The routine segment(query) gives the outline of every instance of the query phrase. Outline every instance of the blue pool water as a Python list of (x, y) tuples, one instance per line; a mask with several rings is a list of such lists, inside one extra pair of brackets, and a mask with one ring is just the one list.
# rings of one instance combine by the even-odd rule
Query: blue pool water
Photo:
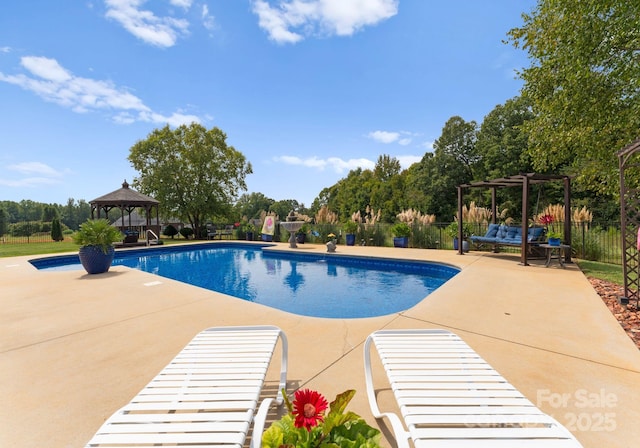
[[(442, 264), (326, 254), (307, 254), (278, 251), (263, 251), (260, 246), (223, 243), (168, 247), (117, 252), (112, 265), (126, 266), (300, 315), (330, 318), (357, 318), (379, 316), (399, 312), (412, 307), (457, 273), (458, 269)], [(55, 270), (82, 270), (77, 255), (41, 258), (30, 262), (38, 269)]]

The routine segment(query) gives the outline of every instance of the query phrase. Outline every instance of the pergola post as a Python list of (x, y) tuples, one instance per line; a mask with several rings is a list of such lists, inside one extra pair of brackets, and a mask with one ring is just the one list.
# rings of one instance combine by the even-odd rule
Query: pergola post
[[(565, 236), (564, 244), (571, 245), (572, 239), (572, 229), (571, 202), (570, 178), (566, 177), (564, 180), (564, 203), (565, 207), (564, 226), (564, 238)], [(565, 255), (564, 253), (566, 263), (571, 263), (571, 250), (565, 250)]]
[(522, 207), (521, 230), (521, 264), (524, 266), (528, 266), (527, 256), (528, 248), (528, 227), (529, 205), (529, 176), (524, 176), (522, 184)]
[(462, 186), (457, 186), (458, 196), (458, 255), (464, 255), (463, 246), (463, 199)]

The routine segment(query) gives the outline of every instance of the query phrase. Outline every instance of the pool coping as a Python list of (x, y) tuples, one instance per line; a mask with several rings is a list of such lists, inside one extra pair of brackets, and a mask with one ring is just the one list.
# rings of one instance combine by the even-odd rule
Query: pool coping
[[(519, 266), (519, 255), (472, 252), (461, 257), (452, 251), (338, 246), (339, 254), (442, 262), (460, 267), (462, 271), (418, 305), (404, 312), (374, 318), (352, 319), (328, 319), (297, 316), (188, 285), (118, 266), (105, 274), (90, 276), (78, 271), (39, 272), (27, 261), (38, 256), (0, 258), (0, 282), (2, 286), (0, 324), (0, 392), (5, 399), (0, 418), (8, 430), (0, 431), (0, 446), (83, 446), (104, 420), (132, 397), (198, 332), (207, 327), (222, 325), (274, 324), (282, 327), (289, 339), (289, 393), (301, 386), (315, 388), (330, 398), (350, 387), (358, 391), (349, 408), (382, 428), (385, 440), (391, 436), (385, 426), (372, 419), (366, 400), (362, 364), (362, 342), (371, 331), (383, 328), (447, 328), (457, 333), (534, 403), (566, 425), (573, 416), (593, 419), (590, 427), (575, 428), (574, 433), (585, 447), (623, 447), (640, 438), (640, 429), (635, 423), (640, 416), (640, 354), (576, 265), (545, 268), (544, 263), (530, 260), (531, 266)], [(592, 403), (586, 408), (577, 393), (599, 394), (616, 397), (616, 406)], [(375, 377), (382, 405), (393, 410), (394, 405), (382, 374)], [(615, 431), (600, 430), (593, 423), (596, 414), (614, 413)], [(308, 244), (293, 250), (283, 243), (275, 243), (277, 250), (323, 253), (325, 246)], [(569, 401), (559, 408), (553, 398), (569, 394)]]

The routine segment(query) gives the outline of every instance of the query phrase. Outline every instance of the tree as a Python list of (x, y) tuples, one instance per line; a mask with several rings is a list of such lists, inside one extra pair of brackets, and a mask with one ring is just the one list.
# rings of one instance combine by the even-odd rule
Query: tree
[(532, 65), (522, 70), (519, 76), (524, 80), (523, 93), (531, 103), (535, 117), (524, 125), (530, 136), (529, 149), (534, 165), (538, 170), (559, 169), (578, 174), (577, 180), (593, 190), (616, 195), (619, 188), (616, 152), (639, 136), (640, 122), (640, 29), (638, 25), (640, 6), (639, 1), (619, 0), (540, 0), (532, 13), (523, 15), (523, 26), (509, 31), (509, 41), (516, 47), (527, 51)]
[(51, 231), (51, 236), (52, 240), (57, 242), (65, 240), (64, 239), (64, 238), (60, 222), (58, 218), (53, 218), (52, 222)]
[[(474, 180), (478, 181), (492, 179), (534, 171), (533, 165), (528, 150), (529, 135), (523, 126), (527, 121), (533, 119), (533, 114), (526, 98), (519, 96), (506, 101), (504, 105), (498, 105), (488, 114), (484, 118), (477, 135), (476, 150), (479, 157), (479, 162), (476, 166)], [(522, 191), (516, 188), (498, 189), (498, 200), (516, 204), (509, 207), (521, 210)], [(481, 205), (490, 205), (490, 190), (478, 188), (470, 190), (471, 198)]]
[(477, 125), (475, 121), (466, 122), (460, 116), (454, 116), (449, 119), (443, 127), (441, 136), (435, 140), (433, 145), (436, 155), (440, 153), (449, 157), (464, 166), (467, 175), (472, 179), (474, 166), (480, 160), (475, 147), (477, 136)]
[(40, 220), (44, 222), (52, 222), (54, 218), (58, 218), (58, 212), (55, 206), (50, 204), (49, 204), (42, 206), (42, 216)]
[(2, 236), (6, 234), (7, 233), (9, 221), (7, 212), (3, 209), (5, 208), (0, 208), (0, 236)]
[(234, 206), (236, 216), (240, 218), (245, 217), (248, 219), (259, 218), (262, 211), (268, 211), (275, 202), (275, 200), (267, 197), (261, 193), (242, 194)]
[(274, 202), (270, 207), (268, 211), (274, 212), (278, 216), (281, 221), (285, 221), (287, 216), (292, 210), (297, 212), (300, 208), (298, 201), (293, 199), (287, 199)]
[(161, 129), (156, 129), (144, 140), (137, 142), (130, 150), (129, 160), (140, 175), (133, 183), (143, 193), (152, 196), (158, 200), (163, 214), (176, 216), (189, 222), (196, 236), (201, 234), (201, 228), (207, 219), (224, 218), (228, 215), (241, 190), (246, 190), (245, 176), (252, 173), (252, 168), (242, 153), (226, 143), (226, 134), (217, 127), (208, 130), (200, 124), (193, 123), (171, 130), (168, 125)]

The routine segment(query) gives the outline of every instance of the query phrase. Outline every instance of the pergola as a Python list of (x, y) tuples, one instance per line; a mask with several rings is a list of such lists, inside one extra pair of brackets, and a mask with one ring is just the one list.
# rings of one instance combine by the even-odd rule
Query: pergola
[(635, 299), (637, 308), (640, 299), (640, 260), (639, 256), (640, 230), (640, 190), (637, 186), (637, 175), (640, 165), (638, 158), (640, 154), (640, 138), (617, 152), (619, 160), (620, 182), (622, 256), (625, 296), (620, 299), (624, 303), (628, 303), (630, 299)]
[[(145, 209), (146, 223), (146, 230), (152, 230), (156, 236), (160, 234), (159, 205), (159, 201), (151, 197), (138, 192), (129, 188), (129, 185), (125, 179), (121, 188), (112, 192), (90, 201), (92, 219), (95, 219), (95, 212), (97, 212), (97, 218), (101, 218), (101, 211), (104, 211), (105, 216), (108, 220), (109, 211), (115, 208), (120, 209), (122, 213), (121, 222), (121, 228), (131, 227), (131, 214), (135, 209), (140, 208)], [(152, 216), (155, 208), (155, 214), (156, 222), (155, 226), (151, 224)], [(129, 218), (128, 224), (125, 224), (125, 211)]]
[[(521, 264), (527, 267), (528, 263), (527, 259), (529, 246), (526, 236), (528, 233), (528, 218), (530, 214), (529, 198), (531, 185), (539, 184), (554, 181), (564, 181), (564, 203), (565, 207), (564, 228), (564, 239), (563, 244), (571, 244), (571, 206), (570, 177), (567, 175), (549, 175), (534, 173), (522, 173), (517, 175), (509, 176), (492, 180), (475, 182), (458, 186), (458, 240), (462, 242), (463, 236), (463, 224), (462, 220), (463, 200), (464, 190), (468, 188), (491, 188), (492, 206), (491, 205), (492, 218), (492, 223), (496, 223), (497, 210), (496, 197), (497, 189), (512, 187), (520, 187), (522, 191), (522, 223)], [(565, 262), (571, 262), (571, 253), (567, 250), (565, 253)], [(459, 255), (464, 255), (461, 243), (458, 250)]]

